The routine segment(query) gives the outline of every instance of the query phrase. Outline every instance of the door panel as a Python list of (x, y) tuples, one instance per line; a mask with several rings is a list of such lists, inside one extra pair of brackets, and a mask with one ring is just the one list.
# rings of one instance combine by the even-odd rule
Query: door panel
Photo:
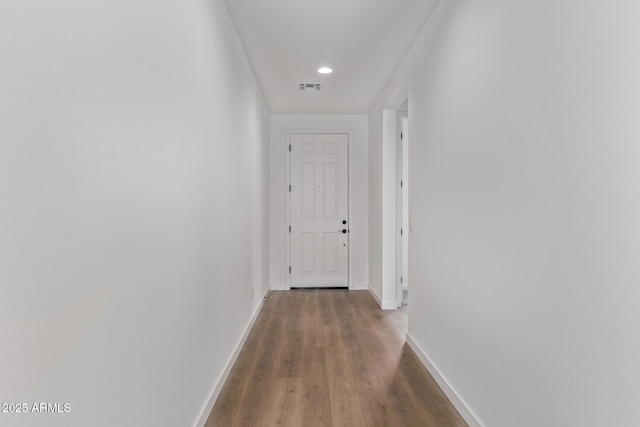
[(349, 224), (342, 221), (349, 221), (348, 209), (348, 134), (299, 134), (293, 133), (291, 137), (291, 277), (291, 287), (348, 287), (348, 264)]
[(339, 251), (338, 247), (339, 243), (338, 234), (337, 232), (325, 232), (324, 235), (323, 249), (324, 257), (323, 262), (324, 274), (337, 274), (338, 270), (339, 260), (338, 262)]
[(300, 176), (301, 180), (300, 187), (300, 199), (301, 203), (300, 216), (302, 221), (315, 221), (315, 190), (316, 186), (315, 182), (316, 176), (315, 163), (310, 163), (306, 162), (300, 164)]
[(323, 220), (338, 220), (339, 189), (338, 186), (338, 164), (332, 162), (330, 163), (324, 163), (323, 168), (324, 168), (323, 173), (324, 188), (323, 195), (323, 209), (324, 211)]
[(316, 260), (315, 262), (316, 254), (315, 233), (311, 232), (304, 232), (300, 233), (302, 242), (301, 247), (301, 252), (300, 256), (301, 262), (301, 274), (314, 275), (315, 271)]

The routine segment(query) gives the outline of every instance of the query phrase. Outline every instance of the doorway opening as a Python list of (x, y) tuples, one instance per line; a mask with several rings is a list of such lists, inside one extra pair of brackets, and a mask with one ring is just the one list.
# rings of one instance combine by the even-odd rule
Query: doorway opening
[(408, 285), (409, 281), (407, 263), (408, 241), (411, 230), (410, 223), (407, 219), (408, 211), (408, 191), (409, 187), (408, 176), (408, 142), (409, 106), (407, 84), (398, 87), (382, 112), (382, 272), (382, 296), (380, 305), (383, 310), (395, 310), (408, 302)]

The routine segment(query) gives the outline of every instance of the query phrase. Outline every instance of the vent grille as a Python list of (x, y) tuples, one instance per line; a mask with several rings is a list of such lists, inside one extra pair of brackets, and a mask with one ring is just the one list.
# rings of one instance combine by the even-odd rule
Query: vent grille
[(322, 89), (321, 88), (321, 84), (319, 83), (299, 83), (299, 89), (302, 91), (313, 89), (318, 90)]

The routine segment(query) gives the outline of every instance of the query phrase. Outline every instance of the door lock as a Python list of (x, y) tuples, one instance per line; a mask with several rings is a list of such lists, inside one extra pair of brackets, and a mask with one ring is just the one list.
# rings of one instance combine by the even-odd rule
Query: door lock
[(341, 231), (344, 235), (345, 233), (346, 235), (347, 231), (346, 229), (342, 229)]
[(342, 222), (343, 225), (347, 224), (347, 222), (348, 221), (344, 220)]

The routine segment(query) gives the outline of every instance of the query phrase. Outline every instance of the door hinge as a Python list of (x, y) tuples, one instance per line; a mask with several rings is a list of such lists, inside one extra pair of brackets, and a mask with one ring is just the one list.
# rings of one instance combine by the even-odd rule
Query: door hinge
[(291, 270), (292, 270), (290, 265), (289, 268), (289, 274), (291, 274)]
[(289, 145), (289, 152), (293, 151), (292, 150), (292, 147), (290, 143)]
[(403, 140), (403, 133), (401, 133), (401, 140)]
[(293, 191), (292, 190), (291, 185), (289, 185), (289, 192)]
[(289, 224), (289, 233), (291, 233), (292, 229), (292, 228)]
[(401, 285), (403, 282), (403, 278), (401, 275)]
[(403, 182), (401, 179), (401, 188), (403, 188)]
[(401, 228), (400, 232), (401, 230), (401, 237), (403, 234), (403, 229)]

